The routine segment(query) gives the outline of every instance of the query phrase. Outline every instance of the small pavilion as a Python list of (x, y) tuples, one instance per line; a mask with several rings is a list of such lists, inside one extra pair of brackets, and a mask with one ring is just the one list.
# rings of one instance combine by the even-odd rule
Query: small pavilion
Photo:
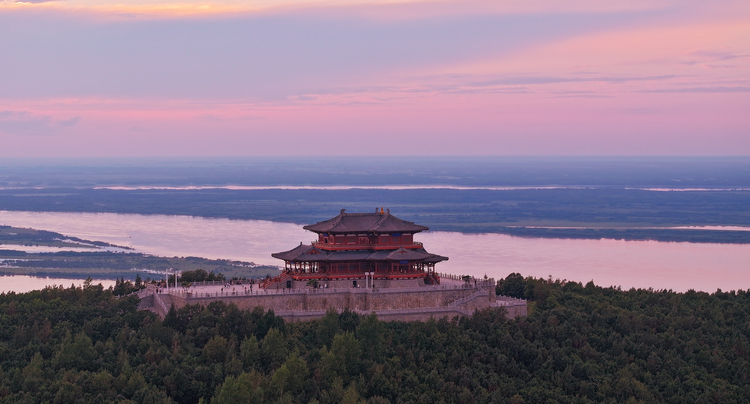
[(280, 286), (290, 288), (304, 287), (313, 284), (323, 287), (394, 287), (421, 286), (441, 283), (435, 272), (435, 264), (449, 258), (427, 252), (421, 243), (414, 240), (414, 234), (428, 230), (428, 227), (414, 224), (391, 215), (389, 211), (381, 208), (373, 213), (347, 213), (343, 208), (339, 215), (328, 220), (302, 227), (317, 234), (317, 240), (308, 245), (301, 244), (292, 250), (271, 254), (275, 258), (283, 260), (285, 264), (282, 274), (261, 283), (262, 287)]

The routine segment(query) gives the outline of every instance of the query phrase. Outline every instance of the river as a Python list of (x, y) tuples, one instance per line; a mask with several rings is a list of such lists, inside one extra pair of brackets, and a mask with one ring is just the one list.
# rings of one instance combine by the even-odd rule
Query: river
[[(449, 261), (438, 264), (437, 271), (500, 278), (514, 271), (526, 276), (573, 280), (585, 283), (593, 280), (596, 285), (662, 289), (681, 291), (692, 289), (704, 291), (750, 289), (750, 245), (678, 243), (671, 242), (524, 238), (498, 234), (470, 234), (430, 231), (415, 235), (415, 240), (423, 242), (427, 251), (450, 257)], [(277, 265), (282, 262), (270, 257), (270, 253), (290, 250), (302, 242), (308, 243), (315, 238), (313, 233), (303, 230), (301, 225), (263, 221), (216, 219), (182, 216), (91, 213), (23, 212), (0, 211), (0, 224), (54, 231), (70, 236), (128, 246), (139, 252), (167, 256), (194, 256), (230, 259)]]
[[(79, 279), (52, 278), (46, 277), (37, 277), (22, 275), (11, 275), (9, 276), (0, 276), (0, 293), (12, 292), (21, 293), (42, 289), (47, 286), (62, 286), (66, 288), (73, 286), (80, 287), (85, 280)], [(92, 282), (93, 285), (101, 284), (105, 289), (115, 285), (115, 280), (97, 279), (93, 279)]]

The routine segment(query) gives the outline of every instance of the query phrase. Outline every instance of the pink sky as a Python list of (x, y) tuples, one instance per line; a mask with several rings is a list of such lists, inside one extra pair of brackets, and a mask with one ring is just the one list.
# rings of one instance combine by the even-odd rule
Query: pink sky
[(125, 6), (115, 2), (80, 0), (23, 3), (5, 0), (0, 6), (0, 157), (343, 155), (750, 155), (750, 2), (744, 1), (616, 1), (515, 1), (323, 2), (299, 0), (240, 2), (140, 0)]

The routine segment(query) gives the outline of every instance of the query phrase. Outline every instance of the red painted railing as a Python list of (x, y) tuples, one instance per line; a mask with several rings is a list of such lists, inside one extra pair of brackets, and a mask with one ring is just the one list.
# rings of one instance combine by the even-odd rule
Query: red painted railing
[(366, 249), (377, 250), (392, 249), (400, 247), (408, 249), (413, 249), (422, 248), (424, 244), (415, 241), (411, 243), (407, 244), (396, 243), (390, 244), (342, 244), (324, 243), (317, 241), (313, 241), (312, 244), (315, 247), (328, 250), (359, 250)]
[[(296, 274), (289, 272), (285, 272), (277, 276), (265, 279), (259, 282), (259, 288), (264, 289), (277, 283), (292, 279), (296, 281), (305, 281), (315, 279), (321, 281), (348, 279), (360, 279), (365, 278), (364, 273), (337, 273), (315, 274)], [(375, 273), (374, 279), (392, 280), (397, 279), (409, 279), (424, 278), (429, 276), (436, 281), (435, 284), (440, 284), (440, 278), (435, 275), (429, 275), (425, 272), (420, 273)]]
[[(342, 273), (338, 274), (334, 273), (329, 273), (322, 275), (290, 275), (292, 279), (301, 281), (313, 279), (324, 280), (348, 279), (365, 278), (364, 273), (354, 273), (350, 274)], [(426, 277), (427, 273), (412, 273), (404, 274), (400, 273), (396, 274), (375, 274), (373, 279), (392, 279), (413, 278)]]

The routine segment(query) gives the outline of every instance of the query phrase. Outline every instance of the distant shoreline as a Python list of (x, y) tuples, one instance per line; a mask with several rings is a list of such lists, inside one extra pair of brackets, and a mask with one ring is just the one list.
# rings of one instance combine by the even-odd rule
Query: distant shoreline
[[(613, 223), (581, 222), (559, 219), (514, 221), (495, 223), (489, 220), (482, 222), (480, 215), (492, 214), (485, 212), (479, 215), (474, 212), (463, 212), (465, 218), (461, 222), (461, 215), (456, 213), (450, 216), (444, 213), (440, 215), (420, 215), (417, 220), (423, 223), (428, 223), (431, 231), (455, 232), (469, 234), (482, 234), (486, 233), (505, 234), (518, 237), (597, 240), (602, 239), (642, 241), (735, 244), (750, 244), (750, 224), (704, 223), (692, 223), (688, 222), (672, 223), (667, 222), (647, 223), (640, 222), (634, 223), (619, 222)], [(211, 219), (250, 220), (262, 220), (279, 223), (288, 223), (302, 225), (314, 222), (318, 218), (306, 220), (295, 217), (295, 211), (290, 212), (290, 218), (275, 213), (262, 214), (254, 213), (237, 215), (230, 211), (218, 212), (168, 213), (146, 209), (122, 211), (115, 206), (106, 212), (87, 210), (70, 211), (64, 210), (2, 209), (2, 195), (0, 191), (0, 210), (26, 212), (73, 213), (98, 213), (181, 216), (201, 217)], [(112, 247), (128, 250), (133, 248), (100, 242), (84, 240), (55, 233), (59, 237), (77, 242), (67, 244), (59, 240), (43, 242), (30, 242), (22, 240), (4, 240), (0, 237), (0, 245), (36, 245), (54, 247), (85, 248)], [(437, 224), (431, 224), (428, 219), (441, 219)], [(0, 235), (3, 227), (8, 227), (0, 223)], [(407, 218), (414, 219), (408, 215), (401, 215)], [(282, 209), (276, 205), (273, 210)], [(285, 205), (284, 201), (275, 204)], [(416, 209), (409, 205), (408, 210)], [(658, 222), (663, 219), (655, 218)]]
[(202, 269), (210, 272), (223, 273), (228, 280), (233, 277), (262, 278), (268, 275), (273, 277), (280, 272), (277, 266), (257, 265), (247, 262), (196, 257), (164, 257), (138, 253), (118, 253), (102, 251), (96, 252), (76, 252), (64, 251), (53, 253), (30, 253), (14, 250), (0, 250), (0, 275), (25, 275), (39, 277), (82, 279), (89, 277), (114, 280), (119, 278), (134, 279), (139, 273), (144, 280), (149, 277), (153, 279), (161, 277), (151, 272), (171, 269), (179, 271)]
[[(470, 234), (493, 233), (523, 237), (583, 239), (648, 240), (673, 242), (750, 244), (750, 232), (732, 228), (750, 228), (750, 191), (710, 191), (660, 192), (614, 189), (532, 189), (497, 191), (440, 189), (418, 190), (388, 190), (366, 189), (339, 190), (281, 189), (245, 190), (210, 189), (192, 190), (144, 190), (130, 191), (103, 189), (33, 189), (20, 194), (16, 191), (0, 190), (0, 210), (25, 212), (96, 213), (183, 216), (237, 220), (258, 220), (303, 225), (327, 219), (332, 212), (344, 207), (351, 212), (367, 212), (379, 206), (388, 207), (403, 219), (425, 224), (433, 231), (446, 231)], [(727, 229), (706, 229), (702, 227), (723, 227)]]

